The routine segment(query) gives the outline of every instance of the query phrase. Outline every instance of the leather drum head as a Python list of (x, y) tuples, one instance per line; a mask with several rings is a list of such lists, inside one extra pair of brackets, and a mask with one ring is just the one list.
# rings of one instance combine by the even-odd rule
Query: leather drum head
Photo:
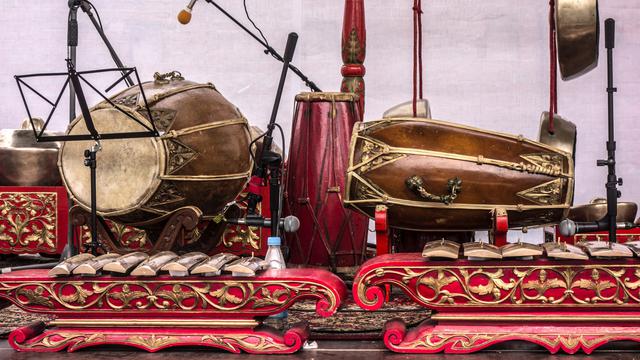
[[(108, 140), (101, 141), (102, 150), (97, 153), (97, 210), (101, 216), (112, 216), (125, 214), (140, 207), (155, 192), (161, 181), (159, 177), (164, 171), (165, 162), (160, 140), (155, 138), (136, 138), (134, 139)], [(89, 209), (91, 204), (90, 169), (84, 165), (84, 151), (93, 145), (94, 141), (74, 141), (64, 143), (61, 148), (58, 163), (65, 186), (73, 198), (82, 206)], [(99, 133), (116, 133), (140, 131), (148, 131), (144, 127), (114, 108), (92, 109), (91, 114), (95, 127)], [(83, 117), (79, 117), (69, 125), (68, 135), (89, 134)], [(148, 120), (138, 114), (129, 113), (143, 123), (148, 124)]]
[(577, 77), (591, 70), (597, 66), (598, 58), (599, 27), (598, 10), (598, 4), (597, 0), (556, 0), (556, 23), (558, 58), (560, 68), (560, 72), (563, 80), (569, 80)]

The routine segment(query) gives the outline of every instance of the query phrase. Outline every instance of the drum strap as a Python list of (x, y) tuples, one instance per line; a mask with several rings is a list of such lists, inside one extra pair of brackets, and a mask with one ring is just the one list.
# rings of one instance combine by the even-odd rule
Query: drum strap
[(550, 95), (548, 131), (550, 134), (554, 134), (554, 115), (558, 112), (557, 97), (557, 54), (556, 33), (555, 10), (555, 0), (550, 0), (549, 3), (550, 8), (549, 11), (549, 37), (550, 59)]

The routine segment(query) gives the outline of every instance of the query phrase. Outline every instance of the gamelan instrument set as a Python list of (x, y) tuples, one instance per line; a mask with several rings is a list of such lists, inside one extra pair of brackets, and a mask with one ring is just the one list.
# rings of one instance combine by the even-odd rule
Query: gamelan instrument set
[[(149, 351), (181, 346), (213, 347), (233, 352), (276, 354), (297, 352), (312, 336), (308, 324), (298, 322), (281, 332), (262, 323), (267, 317), (282, 316), (297, 303), (312, 302), (319, 317), (339, 316), (340, 307), (351, 300), (369, 315), (401, 296), (432, 313), (414, 328), (397, 319), (387, 321), (381, 331), (385, 347), (399, 353), (470, 353), (513, 340), (532, 342), (552, 352), (590, 352), (609, 342), (624, 340), (640, 342), (640, 234), (636, 203), (618, 201), (622, 179), (617, 178), (613, 101), (614, 19), (603, 21), (607, 66), (608, 122), (607, 158), (596, 163), (607, 168), (606, 197), (574, 206), (576, 125), (557, 113), (557, 68), (563, 80), (576, 79), (598, 65), (600, 23), (597, 0), (552, 0), (549, 8), (550, 72), (549, 109), (542, 113), (538, 140), (432, 119), (429, 101), (423, 96), (421, 1), (414, 0), (413, 99), (386, 110), (381, 119), (365, 121), (365, 43), (364, 0), (345, 0), (342, 36), (342, 84), (339, 92), (324, 92), (292, 63), (298, 34), (290, 33), (283, 56), (214, 1), (206, 0), (264, 47), (283, 66), (267, 131), (252, 127), (242, 113), (210, 83), (187, 80), (179, 71), (156, 73), (151, 81), (142, 82), (135, 67), (125, 67), (105, 35), (93, 4), (83, 0), (69, 2), (67, 72), (15, 76), (28, 116), (21, 130), (1, 130), (0, 143), (0, 253), (60, 257), (60, 261), (3, 269), (0, 278), (0, 307), (16, 305), (23, 311), (53, 315), (56, 319), (15, 328), (8, 343), (17, 351), (70, 351), (101, 345), (125, 345)], [(115, 68), (84, 71), (75, 70), (79, 10), (87, 14), (113, 58)], [(291, 70), (311, 91), (296, 95), (290, 143), (284, 147), (285, 134), (276, 119), (287, 74)], [(65, 133), (47, 130), (66, 91), (70, 105), (69, 124)], [(63, 89), (52, 97), (29, 83), (40, 76), (65, 78)], [(507, 242), (508, 232), (544, 228), (544, 243)], [(114, 82), (102, 93), (90, 79), (93, 74), (111, 74)], [(52, 106), (48, 114), (36, 114), (30, 103), (34, 94)], [(85, 94), (94, 91), (103, 99), (91, 108)], [(177, 18), (188, 24), (195, 0)], [(375, 231), (375, 251), (368, 242), (370, 221)]]

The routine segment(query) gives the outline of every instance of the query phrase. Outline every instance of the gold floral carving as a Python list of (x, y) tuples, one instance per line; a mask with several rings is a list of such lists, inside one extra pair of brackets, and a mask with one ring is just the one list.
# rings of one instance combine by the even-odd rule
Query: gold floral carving
[(198, 154), (197, 152), (188, 146), (181, 142), (175, 139), (170, 139), (165, 142), (167, 146), (168, 152), (168, 157), (167, 161), (168, 173), (171, 174), (175, 173), (187, 164), (196, 158)]
[(361, 45), (357, 30), (354, 26), (351, 30), (342, 50), (343, 50), (343, 57), (345, 58), (345, 62), (352, 64), (357, 64), (362, 62), (359, 59), (359, 58), (364, 49)]
[(519, 192), (516, 194), (525, 199), (540, 205), (559, 205), (563, 203), (562, 190), (566, 180), (561, 178), (553, 180)]
[(123, 105), (129, 107), (134, 107), (137, 105), (138, 101), (139, 93), (134, 93), (136, 94), (132, 94), (120, 97), (112, 101), (116, 104)]
[(363, 138), (364, 143), (362, 147), (361, 164), (358, 168), (358, 173), (362, 174), (378, 168), (398, 160), (407, 156), (406, 154), (398, 153), (389, 153), (388, 147), (373, 142)]
[[(260, 251), (263, 245), (260, 236), (261, 229), (259, 227), (242, 225), (227, 224), (223, 233), (215, 247), (217, 247), (222, 245), (230, 249), (235, 244), (240, 244), (241, 247), (252, 251)], [(248, 192), (244, 192), (237, 196), (236, 204), (244, 214), (247, 210), (247, 204), (246, 200)], [(261, 213), (262, 208), (260, 204), (257, 204), (256, 212)]]
[(511, 306), (515, 307), (524, 306), (552, 307), (559, 306), (632, 306), (637, 307), (640, 303), (640, 269), (627, 265), (537, 266), (522, 266), (461, 267), (418, 266), (410, 267), (379, 267), (368, 272), (358, 281), (357, 294), (360, 301), (366, 305), (373, 306), (379, 299), (367, 299), (366, 291), (368, 287), (390, 284), (400, 287), (423, 305), (428, 307), (471, 306)]
[(289, 348), (287, 345), (275, 342), (272, 338), (252, 335), (233, 335), (204, 335), (201, 340), (204, 343), (210, 342), (223, 349), (234, 352), (237, 352), (241, 349), (247, 349), (255, 352), (269, 350), (285, 350)]
[[(143, 250), (148, 246), (149, 242), (145, 231), (137, 228), (121, 224), (110, 220), (106, 220), (107, 225), (114, 236), (117, 244), (130, 248), (130, 249)], [(91, 234), (88, 226), (82, 226), (82, 241), (85, 245), (91, 243)]]
[(176, 343), (180, 342), (180, 338), (175, 336), (156, 336), (154, 333), (150, 336), (137, 335), (129, 337), (126, 341), (132, 344), (142, 346), (148, 349), (154, 350), (163, 347), (167, 345)]
[(0, 197), (0, 245), (4, 243), (4, 247), (10, 247), (20, 252), (19, 246), (27, 247), (34, 244), (29, 250), (48, 252), (56, 249), (57, 203), (57, 192), (1, 192)]
[(521, 155), (519, 156), (529, 163), (522, 162), (518, 164), (514, 164), (514, 170), (524, 171), (533, 174), (539, 174), (553, 176), (558, 176), (562, 174), (564, 157), (558, 154), (548, 153), (540, 153), (536, 154), (531, 154)]
[(259, 242), (260, 238), (255, 231), (259, 231), (259, 227), (245, 226), (236, 226), (234, 227), (227, 227), (224, 232), (217, 246), (221, 244), (228, 248), (232, 247), (234, 244), (238, 243), (244, 248), (248, 248), (258, 250), (261, 248)]
[(619, 335), (586, 334), (582, 335), (552, 334), (520, 333), (504, 332), (506, 333), (480, 333), (464, 334), (432, 333), (401, 345), (401, 349), (425, 349), (435, 351), (445, 348), (452, 350), (468, 352), (480, 350), (487, 346), (505, 341), (517, 339), (540, 343), (550, 349), (556, 349), (561, 345), (568, 349), (576, 349), (580, 347), (587, 348), (593, 348), (595, 345), (608, 342), (616, 339)]
[(284, 307), (303, 294), (325, 299), (333, 308), (338, 302), (332, 290), (316, 283), (306, 282), (266, 281), (262, 282), (242, 281), (209, 281), (205, 282), (175, 281), (158, 282), (154, 287), (151, 282), (137, 281), (119, 281), (115, 280), (110, 282), (74, 281), (47, 282), (25, 281), (16, 284), (0, 283), (0, 297), (10, 300), (22, 308), (61, 308), (69, 310), (82, 311), (126, 310), (169, 311), (178, 309), (184, 311), (199, 311), (211, 308), (220, 311), (258, 311), (278, 309)]
[(64, 347), (65, 345), (72, 344), (70, 350), (85, 345), (95, 343), (100, 343), (105, 341), (105, 336), (100, 333), (83, 334), (60, 332), (55, 332), (38, 339), (35, 341), (22, 344), (21, 342), (18, 346), (22, 349), (33, 349), (37, 348), (58, 349)]

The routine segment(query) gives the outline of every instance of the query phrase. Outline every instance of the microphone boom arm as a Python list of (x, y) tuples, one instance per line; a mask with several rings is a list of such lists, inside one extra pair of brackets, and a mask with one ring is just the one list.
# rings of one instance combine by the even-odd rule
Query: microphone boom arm
[[(229, 13), (225, 9), (218, 5), (215, 1), (211, 0), (204, 0), (208, 3), (214, 6), (237, 25), (253, 38), (265, 48), (265, 54), (272, 56), (279, 61), (284, 63), (284, 59), (276, 50), (266, 43), (245, 26), (236, 19)], [(322, 90), (318, 88), (316, 84), (312, 81), (301, 71), (296, 67), (290, 63), (286, 66), (301, 79), (305, 84), (308, 87), (314, 92), (321, 92)]]

